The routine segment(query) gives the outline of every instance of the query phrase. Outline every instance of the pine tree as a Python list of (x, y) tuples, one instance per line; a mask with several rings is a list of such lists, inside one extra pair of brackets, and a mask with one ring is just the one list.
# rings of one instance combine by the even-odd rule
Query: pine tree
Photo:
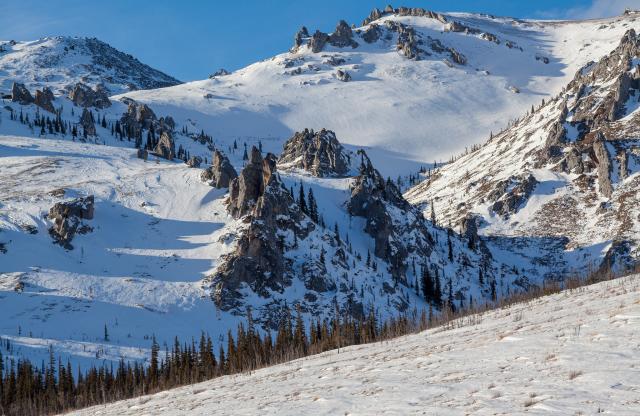
[(300, 208), (300, 209), (303, 213), (308, 214), (308, 211), (307, 207), (305, 194), (302, 182), (301, 182), (299, 187), (299, 191), (298, 204)]
[(313, 192), (312, 188), (309, 188), (308, 195), (308, 201), (307, 205), (308, 209), (308, 214), (312, 220), (316, 223), (318, 223), (319, 219), (318, 218), (318, 212), (317, 205)]
[(429, 267), (425, 263), (422, 267), (421, 285), (423, 296), (426, 302), (431, 303), (435, 301), (435, 289), (433, 281), (429, 272)]
[(340, 235), (338, 224), (337, 221), (334, 226), (334, 232), (336, 241), (338, 245), (340, 245), (342, 244), (341, 240)]
[(105, 342), (109, 342), (109, 336), (108, 331), (106, 323), (104, 326), (104, 340)]

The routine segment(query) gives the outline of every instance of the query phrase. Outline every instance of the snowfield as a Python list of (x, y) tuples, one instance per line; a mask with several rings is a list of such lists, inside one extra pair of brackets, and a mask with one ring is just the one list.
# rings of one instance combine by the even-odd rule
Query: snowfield
[(238, 376), (229, 376), (198, 384), (73, 413), (77, 415), (234, 415), (272, 414), (277, 415), (325, 414), (330, 415), (414, 414), (463, 415), (552, 414), (575, 415), (586, 414), (637, 415), (640, 410), (640, 275), (634, 275), (538, 299), (463, 319), (450, 329), (437, 328), (387, 342), (351, 347)]

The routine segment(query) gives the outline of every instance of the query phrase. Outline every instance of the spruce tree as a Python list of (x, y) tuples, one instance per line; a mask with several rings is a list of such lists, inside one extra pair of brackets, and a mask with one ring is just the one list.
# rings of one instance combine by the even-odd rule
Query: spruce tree
[(300, 209), (303, 213), (308, 214), (308, 211), (307, 207), (305, 194), (302, 182), (301, 182), (299, 187), (299, 191), (298, 204), (300, 208)]

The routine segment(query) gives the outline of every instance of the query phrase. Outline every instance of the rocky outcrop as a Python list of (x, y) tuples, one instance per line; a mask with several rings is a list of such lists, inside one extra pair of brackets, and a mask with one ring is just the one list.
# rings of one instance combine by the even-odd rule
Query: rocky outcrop
[(209, 78), (212, 79), (224, 76), (230, 75), (232, 73), (223, 68), (220, 68), (220, 69), (213, 73), (214, 74), (209, 75)]
[(304, 44), (304, 40), (308, 38), (309, 37), (309, 33), (306, 27), (302, 26), (296, 33), (294, 37), (294, 44), (291, 50), (293, 53), (297, 52), (300, 47)]
[(48, 88), (46, 87), (41, 90), (36, 90), (35, 96), (34, 103), (41, 108), (51, 113), (55, 113), (55, 109), (53, 104), (54, 98), (53, 92)]
[(599, 132), (593, 145), (593, 149), (597, 164), (597, 170), (599, 190), (602, 195), (608, 198), (612, 197), (613, 189), (611, 178), (612, 169), (609, 152), (607, 150), (604, 136)]
[(400, 7), (396, 9), (389, 5), (382, 11), (376, 8), (372, 10), (369, 16), (363, 20), (362, 26), (365, 26), (377, 20), (386, 15), (393, 14), (397, 14), (401, 16), (408, 16), (425, 17), (438, 20), (442, 23), (447, 23), (447, 19), (444, 15), (421, 8)]
[(351, 162), (351, 157), (338, 141), (334, 132), (329, 130), (323, 129), (317, 132), (307, 129), (301, 132), (297, 132), (285, 143), (283, 151), (278, 161), (278, 168), (282, 170), (297, 168), (308, 172), (317, 177), (340, 176), (344, 176), (349, 173)]
[(363, 40), (368, 43), (374, 43), (379, 40), (382, 35), (382, 31), (378, 25), (376, 24), (371, 24), (361, 35)]
[(15, 83), (15, 81), (12, 85), (11, 96), (11, 101), (22, 105), (26, 105), (30, 104), (34, 102), (34, 98), (24, 84), (20, 83)]
[(340, 69), (336, 71), (336, 78), (339, 80), (343, 82), (347, 82), (351, 80), (351, 75), (345, 70), (340, 70)]
[(309, 47), (313, 53), (318, 53), (322, 51), (330, 36), (318, 30), (317, 30), (310, 39), (308, 43)]
[(83, 234), (92, 230), (90, 226), (84, 225), (83, 220), (91, 220), (94, 216), (94, 196), (91, 195), (84, 198), (78, 198), (71, 201), (56, 203), (49, 211), (48, 218), (55, 223), (48, 231), (53, 238), (55, 243), (59, 244), (68, 249), (74, 248), (70, 243), (75, 235), (79, 233)]
[(193, 156), (189, 158), (186, 163), (188, 167), (193, 168), (199, 168), (203, 161), (201, 157), (197, 156)]
[(495, 201), (490, 208), (496, 214), (506, 217), (518, 211), (521, 207), (528, 199), (533, 192), (538, 183), (534, 176), (527, 173), (519, 176), (515, 176), (503, 181), (498, 182), (494, 191), (489, 194), (488, 199), (491, 201)]
[(168, 160), (172, 160), (175, 156), (175, 144), (171, 133), (167, 129), (161, 133), (158, 143), (154, 149), (154, 153)]
[(374, 254), (389, 263), (392, 275), (397, 279), (402, 280), (406, 278), (407, 256), (411, 253), (415, 253), (421, 256), (428, 256), (432, 249), (432, 243), (421, 213), (408, 203), (393, 182), (384, 180), (380, 174), (374, 167), (364, 151), (359, 149), (358, 154), (361, 158), (359, 174), (354, 180), (351, 186), (351, 195), (347, 207), (350, 214), (365, 218), (366, 222), (364, 231), (374, 238)]
[(285, 189), (276, 172), (276, 162), (274, 154), (267, 154), (263, 160), (258, 149), (253, 146), (249, 162), (237, 178), (232, 181), (227, 208), (230, 214), (237, 218), (243, 217), (249, 225), (239, 238), (235, 251), (226, 257), (214, 275), (209, 279), (212, 289), (212, 297), (217, 306), (223, 310), (237, 310), (241, 305), (242, 294), (240, 290), (246, 286), (256, 294), (265, 298), (270, 297), (270, 292), (282, 293), (284, 289), (291, 284), (291, 261), (286, 259), (284, 255), (285, 249), (282, 236), (294, 233), (300, 238), (304, 238), (313, 228), (311, 221), (304, 221), (305, 217), (289, 192)]
[(228, 158), (216, 149), (213, 155), (212, 165), (205, 170), (201, 175), (202, 181), (209, 183), (209, 185), (219, 189), (220, 188), (226, 188), (230, 186), (231, 181), (238, 177), (238, 174), (231, 164)]
[(139, 103), (134, 100), (127, 98), (121, 99), (127, 106), (127, 112), (123, 114), (120, 120), (121, 127), (126, 135), (133, 137), (141, 136), (142, 130), (150, 130), (152, 127), (157, 134), (164, 132), (171, 134), (175, 129), (175, 123), (172, 117), (168, 116), (158, 119), (156, 115), (150, 107), (145, 104)]
[(336, 27), (335, 31), (329, 36), (328, 42), (333, 46), (341, 48), (346, 47), (356, 48), (359, 44), (353, 40), (353, 34), (352, 30), (349, 26), (344, 20), (340, 20)]
[(96, 136), (97, 132), (96, 133), (95, 121), (93, 113), (86, 108), (84, 108), (79, 122), (87, 136)]
[(108, 92), (101, 83), (93, 89), (83, 83), (77, 82), (69, 94), (69, 98), (75, 105), (86, 108), (93, 107), (100, 109), (108, 108), (112, 105), (108, 97)]

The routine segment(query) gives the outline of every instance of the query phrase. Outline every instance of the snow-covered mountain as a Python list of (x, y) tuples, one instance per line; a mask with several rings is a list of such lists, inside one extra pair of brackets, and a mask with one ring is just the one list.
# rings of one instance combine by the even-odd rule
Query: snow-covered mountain
[(640, 382), (639, 374), (632, 364), (640, 360), (638, 326), (640, 318), (640, 306), (638, 302), (640, 278), (636, 276), (598, 284), (568, 293), (553, 295), (462, 320), (449, 329), (437, 328), (386, 342), (344, 348), (242, 375), (229, 376), (156, 394), (87, 409), (72, 413), (76, 415), (254, 415), (257, 409), (264, 415), (328, 414), (433, 414), (450, 415), (473, 414), (597, 414), (636, 415), (639, 406), (636, 387)]
[(435, 211), (440, 221), (455, 223), (473, 214), (480, 225), (480, 232), (488, 236), (517, 236), (533, 240), (548, 239), (557, 242), (563, 251), (575, 257), (575, 251), (592, 250), (597, 256), (580, 260), (581, 268), (599, 268), (603, 262), (622, 268), (634, 263), (638, 252), (637, 184), (640, 162), (637, 124), (640, 93), (639, 77), (640, 37), (630, 28), (612, 52), (597, 62), (589, 63), (579, 70), (572, 81), (560, 93), (529, 112), (482, 146), (437, 171), (431, 178), (407, 192), (407, 197), (413, 204), (425, 204), (425, 212)]
[[(534, 187), (545, 199), (561, 180), (573, 180), (572, 173), (551, 168), (564, 157), (561, 148), (578, 138), (575, 114), (558, 122), (568, 131), (537, 168), (543, 173), (517, 183), (497, 181), (505, 175), (525, 174), (540, 140), (561, 113), (559, 93), (576, 70), (612, 51), (629, 28), (639, 25), (634, 14), (596, 21), (542, 22), (401, 8), (375, 12), (358, 28), (341, 21), (332, 35), (301, 29), (290, 51), (227, 75), (223, 70), (208, 80), (183, 84), (94, 39), (59, 38), (1, 45), (0, 74), (4, 96), (0, 116), (0, 300), (10, 313), (0, 315), (0, 336), (13, 346), (5, 356), (44, 359), (51, 344), (59, 357), (83, 364), (125, 359), (144, 360), (153, 335), (163, 344), (209, 332), (220, 345), (249, 309), (264, 332), (274, 328), (285, 311), (300, 306), (305, 319), (332, 314), (336, 308), (356, 316), (372, 310), (381, 318), (440, 305), (434, 298), (427, 302), (418, 282), (426, 275), (440, 285), (441, 299), (456, 307), (481, 303), (601, 264), (609, 242), (602, 239), (583, 245), (568, 225), (553, 235), (529, 232), (525, 219), (477, 221), (483, 212), (449, 204), (438, 192), (452, 193), (470, 207), (483, 197), (456, 177), (473, 165), (494, 189), (505, 210), (520, 204), (519, 196)], [(547, 103), (476, 151), (485, 163), (474, 166), (469, 156), (440, 169), (423, 184), (402, 196), (401, 189), (428, 176), (422, 167), (482, 141), (545, 97)], [(581, 97), (595, 96), (594, 87), (613, 88), (601, 69), (592, 86), (587, 69), (562, 95), (585, 83)], [(579, 157), (571, 159), (589, 174), (589, 149), (614, 147), (607, 139), (592, 147), (575, 144)], [(574, 100), (567, 106), (584, 103), (582, 135), (593, 128), (588, 119), (598, 102)], [(635, 71), (625, 65), (626, 82), (635, 87)], [(595, 208), (585, 203), (576, 207), (586, 219)], [(491, 146), (506, 147), (509, 158), (499, 159)], [(417, 205), (436, 199), (434, 215)], [(488, 232), (488, 226), (509, 228), (510, 232)], [(633, 171), (634, 156), (628, 155), (627, 166)], [(535, 131), (535, 144), (527, 136), (527, 130)]]
[(32, 41), (23, 42), (9, 41), (0, 41), (0, 92), (6, 94), (10, 92), (11, 86), (14, 82), (23, 83), (30, 89), (50, 88), (55, 94), (66, 93), (79, 81), (92, 87), (102, 83), (112, 95), (133, 90), (160, 88), (180, 84), (178, 80), (142, 63), (132, 56), (124, 53), (95, 38), (50, 37)]
[(307, 28), (296, 35), (292, 50), (234, 72), (165, 89), (127, 93), (130, 97), (173, 115), (179, 121), (189, 121), (218, 139), (267, 140), (282, 143), (296, 131), (325, 128), (334, 131), (343, 143), (366, 148), (375, 165), (386, 175), (415, 173), (422, 164), (448, 160), (451, 156), (486, 140), (492, 132), (500, 131), (509, 120), (516, 118), (542, 99), (557, 94), (583, 65), (608, 53), (629, 27), (640, 28), (635, 14), (602, 20), (555, 22), (531, 21), (470, 14), (437, 14), (420, 9), (399, 8), (392, 12), (381, 11), (354, 29), (347, 24), (339, 25), (332, 38)]

